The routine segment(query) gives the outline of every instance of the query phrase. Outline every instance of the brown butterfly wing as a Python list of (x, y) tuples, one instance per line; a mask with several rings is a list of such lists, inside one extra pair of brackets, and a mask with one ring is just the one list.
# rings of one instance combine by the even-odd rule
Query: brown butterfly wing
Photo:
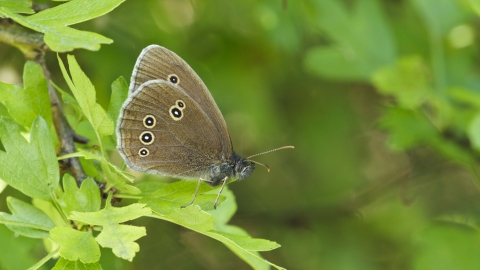
[(163, 47), (156, 45), (150, 45), (143, 50), (138, 58), (131, 78), (131, 82), (129, 92), (130, 95), (138, 91), (140, 86), (144, 83), (151, 80), (160, 79), (168, 81), (170, 75), (174, 74), (178, 77), (179, 81), (177, 85), (183, 89), (199, 106), (211, 121), (221, 138), (220, 142), (223, 154), (226, 158), (230, 157), (233, 153), (232, 145), (225, 121), (219, 109), (212, 96), (203, 82), (191, 67), (181, 58), (173, 52)]
[(194, 101), (182, 88), (163, 80), (151, 80), (140, 86), (136, 92), (132, 93), (123, 105), (117, 126), (118, 148), (121, 154), (132, 169), (143, 171), (148, 171), (164, 175), (180, 178), (198, 178), (205, 177), (209, 167), (221, 158), (222, 154), (221, 136), (210, 119), (196, 101)]

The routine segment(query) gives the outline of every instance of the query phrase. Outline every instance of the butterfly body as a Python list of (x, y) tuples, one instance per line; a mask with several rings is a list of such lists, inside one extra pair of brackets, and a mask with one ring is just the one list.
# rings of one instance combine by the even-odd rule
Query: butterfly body
[(208, 171), (208, 175), (206, 176), (207, 182), (212, 186), (216, 186), (222, 183), (226, 179), (232, 177), (236, 178), (240, 180), (246, 178), (254, 172), (255, 164), (244, 159), (240, 156), (234, 153), (228, 160), (224, 160), (219, 163), (215, 163), (211, 165)]

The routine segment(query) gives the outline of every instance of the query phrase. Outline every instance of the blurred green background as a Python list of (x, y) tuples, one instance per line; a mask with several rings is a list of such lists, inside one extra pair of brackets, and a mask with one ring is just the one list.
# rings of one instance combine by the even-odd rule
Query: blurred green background
[[(246, 156), (285, 145), (295, 145), (295, 149), (272, 153), (255, 159), (269, 165), (272, 170), (269, 174), (261, 166), (249, 179), (229, 185), (237, 198), (238, 210), (231, 223), (246, 229), (252, 236), (277, 241), (283, 247), (261, 255), (275, 264), (291, 269), (480, 269), (480, 237), (478, 230), (480, 211), (480, 196), (478, 167), (480, 143), (480, 92), (479, 45), (480, 21), (476, 10), (480, 12), (480, 1), (476, 0), (267, 0), (263, 1), (129, 0), (108, 14), (76, 28), (97, 32), (114, 40), (114, 44), (102, 46), (98, 52), (79, 50), (74, 52), (80, 65), (96, 87), (98, 101), (106, 108), (109, 100), (111, 83), (120, 75), (129, 80), (137, 56), (146, 45), (158, 44), (175, 52), (191, 65), (208, 87), (226, 119), (236, 152)], [(147, 226), (147, 236), (139, 239), (140, 251), (132, 263), (118, 259), (108, 250), (103, 250), (101, 263), (104, 269), (249, 269), (248, 265), (216, 241), (163, 221), (143, 218), (134, 223)], [(43, 243), (21, 237), (15, 238), (5, 226), (0, 226), (0, 260), (19, 260), (31, 265), (44, 256)], [(24, 60), (22, 54), (14, 48), (0, 44), (0, 81), (20, 84)], [(47, 57), (53, 81), (66, 89), (55, 55), (51, 52)], [(5, 196), (24, 197), (8, 187), (0, 196), (0, 211), (7, 211)]]

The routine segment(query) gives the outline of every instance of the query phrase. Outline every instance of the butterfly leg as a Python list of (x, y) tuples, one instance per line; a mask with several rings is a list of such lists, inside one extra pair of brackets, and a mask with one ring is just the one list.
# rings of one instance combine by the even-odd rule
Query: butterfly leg
[(223, 182), (223, 183), (218, 194), (213, 206), (215, 210), (216, 208), (216, 206), (221, 193), (222, 193), (223, 190), (228, 178), (228, 176), (226, 177), (222, 180)]
[(192, 199), (187, 205), (183, 206), (180, 207), (183, 208), (184, 208), (192, 204), (193, 204), (193, 203), (195, 200), (197, 196), (199, 189), (201, 181), (206, 181), (201, 178), (200, 177), (197, 183), (196, 190)]

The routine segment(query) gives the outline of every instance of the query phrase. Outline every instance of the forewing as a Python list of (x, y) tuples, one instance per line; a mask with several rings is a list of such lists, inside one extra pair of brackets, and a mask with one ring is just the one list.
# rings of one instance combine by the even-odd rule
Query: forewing
[(123, 106), (117, 125), (118, 149), (130, 167), (135, 170), (147, 171), (179, 178), (195, 178), (202, 177), (214, 161), (218, 161), (222, 156), (221, 136), (210, 119), (196, 102), (178, 86), (163, 80), (150, 80), (139, 87), (137, 91), (131, 94)]
[(177, 85), (180, 87), (196, 102), (211, 121), (221, 138), (221, 145), (223, 154), (228, 157), (231, 156), (233, 151), (231, 141), (225, 121), (217, 105), (204, 83), (191, 67), (181, 58), (173, 52), (163, 47), (156, 45), (150, 45), (144, 49), (138, 58), (131, 78), (129, 93), (131, 95), (138, 91), (141, 85), (150, 80), (161, 79), (168, 81), (170, 75), (177, 75), (179, 80)]

